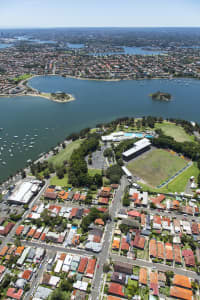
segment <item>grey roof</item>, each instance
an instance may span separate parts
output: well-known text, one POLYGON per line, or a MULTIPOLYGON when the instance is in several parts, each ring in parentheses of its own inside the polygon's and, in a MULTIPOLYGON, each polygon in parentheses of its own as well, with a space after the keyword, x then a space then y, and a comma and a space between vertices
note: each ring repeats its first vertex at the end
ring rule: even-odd
POLYGON ((36 251, 34 248, 31 248, 28 254, 27 259, 31 259, 32 260, 34 258, 36 251))
POLYGON ((146 138, 144 138, 140 140, 133 144, 135 145, 130 149, 124 152, 123 151, 123 156, 128 157, 133 154, 138 152, 139 151, 151 145, 151 142, 146 138))
POLYGON ((46 299, 47 299, 50 294, 52 291, 51 289, 45 287, 39 286, 34 296, 35 298, 46 299))
POLYGON ((18 279, 15 284, 16 284, 16 287, 19 288, 23 289, 26 283, 26 280, 21 278, 22 279, 18 279))

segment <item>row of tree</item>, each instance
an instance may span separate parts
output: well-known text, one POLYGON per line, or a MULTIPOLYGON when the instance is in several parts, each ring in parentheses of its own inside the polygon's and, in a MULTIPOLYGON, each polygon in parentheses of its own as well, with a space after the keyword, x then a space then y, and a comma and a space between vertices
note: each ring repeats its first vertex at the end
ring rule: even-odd
POLYGON ((102 176, 99 174, 95 174, 93 177, 88 174, 87 162, 86 162, 85 158, 89 153, 93 152, 98 148, 99 144, 99 135, 97 134, 88 134, 88 138, 83 141, 83 142, 78 149, 74 150, 69 161, 69 168, 68 172, 69 178, 69 183, 70 183, 74 186, 88 186, 95 185, 98 187, 102 185, 102 176))

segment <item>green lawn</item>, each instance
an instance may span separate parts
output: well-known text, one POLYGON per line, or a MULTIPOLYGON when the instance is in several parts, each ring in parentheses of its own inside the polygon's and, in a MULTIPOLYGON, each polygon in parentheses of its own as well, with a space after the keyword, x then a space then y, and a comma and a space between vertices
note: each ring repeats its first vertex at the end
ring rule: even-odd
POLYGON ((73 151, 73 150, 77 149, 80 145, 81 144, 81 140, 78 140, 74 141, 68 145, 67 144, 66 148, 61 150, 57 155, 53 156, 49 159, 49 162, 52 162, 54 166, 62 166, 62 165, 65 160, 69 160, 73 151))
POLYGON ((68 174, 65 174, 64 178, 60 179, 56 176, 52 177, 50 180, 50 184, 53 185, 59 186, 63 187, 68 185, 68 174))
POLYGON ((168 191, 173 192, 173 191, 180 192, 184 192, 187 184, 191 176, 194 176, 197 183, 197 179, 199 172, 199 171, 197 167, 196 163, 193 163, 193 165, 187 169, 187 170, 182 173, 176 178, 168 184, 168 191))
POLYGON ((28 79, 34 75, 29 74, 25 74, 14 78, 13 79, 16 83, 20 82, 20 81, 28 79))
POLYGON ((148 184, 155 187, 157 186, 172 176, 178 171, 188 164, 184 159, 183 159, 176 155, 174 155, 167 151, 160 149, 156 149, 143 155, 139 158, 129 163, 126 167, 134 174, 135 174, 145 181, 148 184))
POLYGON ((88 171, 89 175, 93 177, 95 174, 100 174, 101 175, 102 174, 102 170, 98 169, 88 169, 88 171))
POLYGON ((195 178, 196 183, 199 172, 196 163, 193 163, 193 165, 187 169, 172 181, 166 186, 163 188, 157 189, 159 188, 152 188, 147 185, 143 184, 144 183, 139 183, 142 187, 145 190, 151 192, 155 192, 159 193, 164 192, 162 193, 175 192, 184 192, 187 184, 191 176, 194 176, 195 178))
POLYGON ((194 136, 191 136, 185 132, 185 130, 180 126, 178 126, 172 123, 168 122, 165 122, 161 123, 157 123, 155 126, 155 128, 161 128, 165 135, 167 135, 173 137, 177 142, 194 141, 194 136))

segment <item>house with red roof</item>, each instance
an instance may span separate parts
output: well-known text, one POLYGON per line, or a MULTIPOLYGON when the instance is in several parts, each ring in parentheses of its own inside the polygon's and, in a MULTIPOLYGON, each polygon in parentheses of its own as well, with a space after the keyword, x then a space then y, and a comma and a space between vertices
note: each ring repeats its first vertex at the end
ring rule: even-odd
POLYGON ((96 259, 89 259, 86 271, 86 276, 92 278, 94 274, 96 263, 96 259))
POLYGON ((186 266, 190 266, 195 267, 195 257, 193 251, 190 249, 185 249, 183 250, 182 251, 182 256, 184 257, 185 263, 186 266))
POLYGON ((173 246, 174 250, 174 259, 177 264, 181 264, 181 249, 179 245, 175 245, 173 246))
POLYGON ((152 258, 156 258, 157 256, 157 243, 155 239, 151 239, 149 243, 149 249, 150 257, 152 258))
POLYGON ((153 292, 154 297, 155 296, 158 296, 159 295, 158 280, 158 273, 156 272, 151 272, 150 275, 150 288, 153 292))
POLYGON ((122 237, 121 244, 121 250, 124 251, 129 251, 129 245, 126 240, 126 237, 122 237))
POLYGON ((88 258, 86 257, 82 257, 84 258, 81 258, 78 269, 78 272, 83 274, 85 272, 88 262, 88 258))
POLYGON ((135 210, 130 210, 132 211, 128 211, 128 215, 129 217, 133 217, 138 218, 136 217, 140 218, 141 217, 141 213, 135 210))
POLYGON ((115 283, 113 283, 113 282, 109 284, 109 288, 108 293, 110 294, 119 296, 124 297, 124 288, 121 284, 115 283))
POLYGON ((110 198, 103 197, 99 197, 98 199, 98 203, 102 205, 108 205, 109 199, 110 198))
POLYGON ((145 238, 139 235, 141 234, 138 232, 137 232, 134 239, 133 243, 133 247, 140 249, 141 249, 143 250, 145 246, 145 238))
POLYGON ((173 261, 173 253, 172 244, 170 243, 165 243, 165 257, 167 261, 173 261))
POLYGON ((28 281, 30 280, 32 275, 32 271, 30 270, 24 270, 24 272, 22 274, 21 278, 22 278, 28 281))
POLYGON ((21 225, 17 227, 15 235, 16 234, 17 236, 21 235, 22 232, 24 228, 24 225, 21 225))
POLYGON ((6 296, 10 298, 19 300, 22 299, 23 291, 24 290, 20 289, 18 291, 14 288, 8 288, 6 295, 6 296))

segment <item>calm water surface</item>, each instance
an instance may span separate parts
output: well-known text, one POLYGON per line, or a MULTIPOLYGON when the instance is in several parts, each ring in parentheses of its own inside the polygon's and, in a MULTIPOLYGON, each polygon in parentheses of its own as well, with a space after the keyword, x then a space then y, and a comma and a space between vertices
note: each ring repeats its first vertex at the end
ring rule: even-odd
POLYGON ((109 121, 116 118, 126 116, 132 116, 137 117, 147 115, 152 115, 166 117, 175 117, 200 122, 200 81, 189 79, 167 80, 152 80, 130 81, 110 82, 83 80, 64 78, 57 76, 49 76, 47 77, 36 77, 30 80, 29 84, 35 88, 45 92, 53 92, 62 91, 70 93, 74 95, 76 100, 69 103, 56 103, 40 97, 22 97, 0 98, 0 128, 4 128, 0 132, 0 179, 5 178, 18 169, 25 166, 27 159, 36 159, 40 153, 47 151, 60 142, 69 134, 80 130, 86 127, 91 127, 96 125, 97 123, 109 121), (153 101, 148 95, 158 90, 171 93, 174 99, 170 102, 165 102, 153 101))

